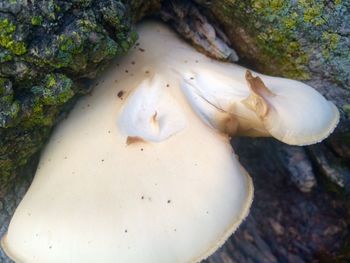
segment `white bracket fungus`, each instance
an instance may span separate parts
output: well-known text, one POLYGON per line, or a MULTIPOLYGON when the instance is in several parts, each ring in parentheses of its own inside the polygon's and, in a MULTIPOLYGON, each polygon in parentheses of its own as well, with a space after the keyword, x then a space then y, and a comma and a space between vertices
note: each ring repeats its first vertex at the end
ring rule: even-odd
POLYGON ((56 129, 42 155, 33 183, 14 214, 7 234, 2 241, 2 245, 8 255, 17 262, 40 263, 137 262, 166 263, 177 262, 198 262, 213 253, 232 234, 248 213, 253 194, 251 179, 239 163, 230 145, 229 136, 240 134, 255 136, 272 136, 286 143, 300 145, 309 144, 322 140, 332 131, 338 122, 339 115, 335 106, 310 87, 297 81, 272 77, 250 72, 240 66, 211 60, 184 43, 164 25, 147 21, 138 28, 141 46, 133 51, 102 77, 103 81, 94 91, 92 95, 81 99, 70 114, 56 129))

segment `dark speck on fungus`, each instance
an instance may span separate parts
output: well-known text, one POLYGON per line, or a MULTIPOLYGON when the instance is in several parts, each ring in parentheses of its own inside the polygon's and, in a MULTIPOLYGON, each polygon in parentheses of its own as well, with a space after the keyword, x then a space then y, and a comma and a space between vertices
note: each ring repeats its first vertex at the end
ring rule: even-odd
POLYGON ((118 97, 122 99, 123 95, 124 95, 124 91, 119 91, 117 95, 118 97))

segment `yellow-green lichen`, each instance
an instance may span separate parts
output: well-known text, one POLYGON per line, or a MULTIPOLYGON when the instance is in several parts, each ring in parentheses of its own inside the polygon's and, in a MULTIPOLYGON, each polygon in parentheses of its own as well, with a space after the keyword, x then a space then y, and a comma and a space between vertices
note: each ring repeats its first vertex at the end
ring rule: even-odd
POLYGON ((72 96, 73 98, 74 93, 72 89, 73 83, 69 78, 62 74, 48 74, 44 80, 44 86, 41 90, 42 101, 44 105, 59 105, 63 104, 68 101, 72 96))
POLYGON ((37 26, 41 25, 43 20, 42 16, 33 16, 31 19, 31 24, 35 26, 37 26))
POLYGON ((5 18, 6 19, 0 19, 0 46, 9 50, 14 54, 17 55, 21 55, 25 53, 27 51, 25 42, 17 41, 14 39, 14 35, 16 28, 16 27, 9 19, 5 18))
POLYGON ((304 11, 304 21, 307 22, 314 24, 316 26, 320 26, 327 22, 326 21, 321 15, 322 14, 324 9, 324 5, 323 1, 317 1, 303 0, 299 0, 298 3, 303 9, 304 11))
POLYGON ((10 81, 9 80, 4 78, 0 78, 0 127, 2 128, 6 128, 16 123, 18 114, 19 114, 20 109, 20 105, 18 101, 14 100, 14 93, 12 89, 12 85, 10 81))
POLYGON ((348 117, 349 119, 350 117, 350 104, 346 104, 342 106, 342 108, 348 117))

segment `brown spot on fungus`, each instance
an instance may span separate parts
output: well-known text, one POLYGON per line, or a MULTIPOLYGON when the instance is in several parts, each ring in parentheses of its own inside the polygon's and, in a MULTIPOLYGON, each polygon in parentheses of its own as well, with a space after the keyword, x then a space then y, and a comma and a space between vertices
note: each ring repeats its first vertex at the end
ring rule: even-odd
POLYGON ((157 122, 157 111, 152 115, 151 119, 151 123, 156 124, 157 122))
POLYGON ((232 136, 236 134, 238 127, 238 121, 235 116, 235 115, 226 113, 228 114, 219 114, 221 115, 217 117, 217 128, 222 132, 225 134, 232 136))
POLYGON ((126 142, 127 145, 131 145, 132 144, 144 142, 145 141, 141 138, 136 136, 128 136, 126 142))
POLYGON ((117 95, 118 97, 118 98, 122 99, 123 95, 124 95, 124 91, 122 90, 120 91, 119 91, 117 95))
POLYGON ((257 113, 257 115, 261 118, 263 118, 268 114, 270 106, 267 100, 266 101, 266 97, 273 97, 276 95, 270 91, 265 85, 264 83, 259 76, 255 77, 253 77, 252 73, 248 70, 247 69, 245 76, 247 82, 250 88, 251 92, 248 98, 243 101, 243 104, 257 113))

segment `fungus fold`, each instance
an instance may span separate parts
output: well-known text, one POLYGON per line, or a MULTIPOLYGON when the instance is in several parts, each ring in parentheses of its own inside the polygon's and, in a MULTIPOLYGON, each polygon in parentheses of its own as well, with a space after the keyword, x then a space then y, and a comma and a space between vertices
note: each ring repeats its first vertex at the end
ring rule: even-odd
POLYGON ((81 98, 67 119, 59 124, 42 154, 34 180, 11 220, 7 234, 2 241, 2 246, 8 255, 17 262, 33 263, 90 262, 198 262, 207 257, 223 244, 247 215, 253 198, 253 186, 249 176, 239 163, 230 145, 230 136, 237 134, 253 136, 272 136, 286 143, 300 145, 309 144, 322 140, 335 128, 339 115, 335 106, 310 87, 300 82, 253 73, 237 65, 215 61, 199 53, 182 41, 164 25, 156 22, 145 22, 138 27, 140 47, 118 61, 119 67, 112 67, 101 77, 104 81, 95 88, 91 96, 81 98))

